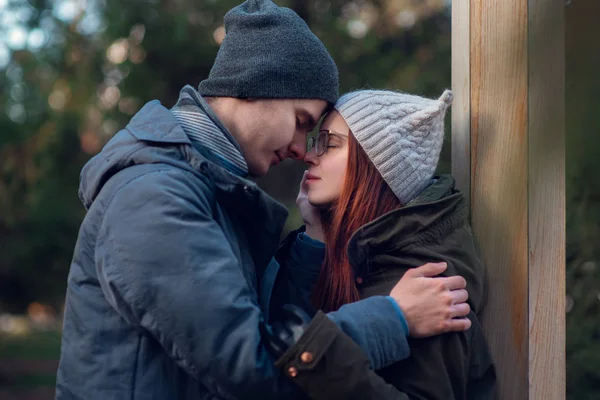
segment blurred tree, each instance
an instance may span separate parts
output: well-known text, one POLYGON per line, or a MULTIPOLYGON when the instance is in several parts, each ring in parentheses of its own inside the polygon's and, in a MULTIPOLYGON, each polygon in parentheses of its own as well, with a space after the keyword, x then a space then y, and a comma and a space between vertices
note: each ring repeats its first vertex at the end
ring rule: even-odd
POLYGON ((593 0, 570 2, 566 10, 566 58, 567 172, 566 176, 567 192, 567 385, 567 399, 587 399, 598 398, 600 391, 600 264, 600 180, 598 176, 600 169, 600 114, 598 110, 599 103, 597 95, 600 91, 600 80, 597 75, 600 70, 600 52, 597 45, 590 47, 589 38, 600 36, 600 27, 597 22, 600 15, 600 2, 593 0))

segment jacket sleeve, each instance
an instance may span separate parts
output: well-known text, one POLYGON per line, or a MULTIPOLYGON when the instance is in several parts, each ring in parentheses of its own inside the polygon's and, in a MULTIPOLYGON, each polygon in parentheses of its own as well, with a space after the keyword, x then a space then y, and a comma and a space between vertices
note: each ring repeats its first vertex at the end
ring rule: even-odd
POLYGON ((308 241, 302 238, 304 226, 286 235, 275 256, 275 260, 280 266, 274 286, 271 298, 276 300, 271 308, 272 316, 277 314, 277 306, 281 304, 293 304, 301 308, 310 315, 313 315, 316 311, 312 304, 311 296, 318 278, 325 255, 325 249, 324 244, 320 244, 316 241, 308 241))
POLYGON ((276 365, 284 370, 311 399, 320 400, 342 399, 353 400, 410 400, 407 396, 388 383, 370 368, 369 360, 354 341, 340 332, 339 327, 319 310, 298 342, 277 361, 276 365))
MULTIPOLYGON (((393 303, 383 296, 373 296, 373 297, 342 306, 339 310, 328 313, 327 317, 333 321, 341 330, 358 344, 369 358, 371 367, 377 370, 408 357, 410 353, 407 339, 408 331, 408 326, 399 307, 394 307, 393 303)), ((310 299, 313 290, 324 258, 324 246, 319 246, 302 237, 302 227, 286 236, 277 253, 276 259, 280 262, 281 266, 275 285, 272 304, 272 315, 277 315, 276 305, 293 304, 302 308, 311 316, 315 312, 310 299)))
MULTIPOLYGON (((267 399, 304 397, 303 393, 276 367, 261 338, 262 313, 258 305, 257 294, 250 283, 252 278, 245 276, 221 228, 212 217, 212 204, 207 198, 207 188, 185 184, 191 178, 181 171, 161 170, 145 174, 123 185, 108 202, 98 235, 95 253, 96 267, 103 292, 111 305, 130 324, 147 332, 159 342, 167 354, 182 368, 197 379, 217 396, 226 399, 255 398, 267 399)), ((327 364, 319 363, 319 377, 359 367, 369 383, 381 391, 389 387, 369 368, 367 358, 337 328, 328 330, 316 326, 308 332, 317 360, 327 360, 327 364), (343 365, 349 354, 361 362, 356 365, 343 365)), ((307 350, 298 342, 288 351, 298 356, 307 350)))

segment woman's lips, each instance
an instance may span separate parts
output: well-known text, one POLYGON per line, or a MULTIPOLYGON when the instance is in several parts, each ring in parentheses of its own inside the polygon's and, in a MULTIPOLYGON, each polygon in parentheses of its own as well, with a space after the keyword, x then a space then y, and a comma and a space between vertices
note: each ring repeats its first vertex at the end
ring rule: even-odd
POLYGON ((320 178, 316 176, 309 173, 306 176, 306 181, 307 183, 312 182, 316 182, 314 181, 320 180, 320 178))

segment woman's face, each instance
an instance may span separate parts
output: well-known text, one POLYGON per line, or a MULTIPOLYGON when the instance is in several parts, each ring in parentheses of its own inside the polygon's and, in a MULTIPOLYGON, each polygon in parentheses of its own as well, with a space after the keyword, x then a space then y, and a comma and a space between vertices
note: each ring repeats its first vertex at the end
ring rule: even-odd
POLYGON ((309 164, 308 173, 306 179, 308 190, 308 199, 312 206, 326 206, 331 204, 339 198, 342 190, 346 172, 348 157, 348 137, 350 130, 342 117, 338 112, 334 110, 327 115, 320 127, 320 131, 326 130, 331 131, 328 136, 328 142, 323 143, 326 147, 324 155, 317 156, 314 148, 305 154, 304 161, 309 164))

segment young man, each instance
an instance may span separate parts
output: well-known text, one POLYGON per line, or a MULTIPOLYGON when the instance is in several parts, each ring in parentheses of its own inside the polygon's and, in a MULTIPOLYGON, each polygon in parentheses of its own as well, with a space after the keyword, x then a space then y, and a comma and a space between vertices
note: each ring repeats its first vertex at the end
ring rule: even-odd
MULTIPOLYGON (((210 74, 197 91, 188 86, 182 89, 178 103, 170 111, 152 100, 82 170, 80 196, 88 211, 81 227, 68 280, 61 358, 57 378, 56 399, 263 399, 304 396, 291 381, 319 377, 338 398, 394 398, 393 389, 371 371, 408 356, 406 337, 409 326, 412 334, 427 335, 468 328, 468 320, 448 319, 448 298, 463 304, 464 278, 427 278, 441 272, 440 266, 428 265, 398 283, 394 298, 383 296, 352 304, 333 314, 318 313, 310 322, 300 310, 286 307, 276 313, 280 319, 269 324, 268 310, 282 307, 268 303, 279 265, 273 259, 287 211, 246 178, 261 175, 285 158, 303 159, 307 134, 338 95, 337 68, 324 47, 294 12, 264 0, 250 0, 230 11, 225 18, 226 36, 210 74), (286 375, 279 372, 273 354, 284 355, 286 375), (351 377, 351 383, 339 377, 351 377)), ((461 304, 461 315, 468 313, 468 306, 461 304)))

